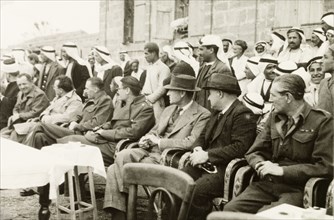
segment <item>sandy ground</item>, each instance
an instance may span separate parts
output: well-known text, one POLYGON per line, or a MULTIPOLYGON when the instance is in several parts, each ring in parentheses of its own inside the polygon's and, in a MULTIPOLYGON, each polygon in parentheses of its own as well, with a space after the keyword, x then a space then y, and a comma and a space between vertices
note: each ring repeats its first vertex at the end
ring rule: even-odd
MULTIPOLYGON (((19 193, 21 190, 0 190, 0 220, 19 220, 24 219, 28 220, 33 220, 37 219, 37 215, 39 208, 38 199, 38 195, 31 196, 27 197, 21 197, 19 193)), ((95 189, 97 200, 98 220, 112 219, 110 214, 105 212, 102 210, 103 204, 104 189, 105 185, 101 184, 95 182, 95 189)), ((144 220, 147 213, 145 212, 147 207, 147 199, 143 198, 144 194, 141 191, 139 194, 137 214, 138 214, 138 220, 144 220)), ((56 219, 56 208, 54 200, 50 207, 51 215, 51 219, 56 219)), ((88 214, 87 219, 93 219, 88 214)), ((62 217, 62 219, 68 219, 63 217, 62 217)))

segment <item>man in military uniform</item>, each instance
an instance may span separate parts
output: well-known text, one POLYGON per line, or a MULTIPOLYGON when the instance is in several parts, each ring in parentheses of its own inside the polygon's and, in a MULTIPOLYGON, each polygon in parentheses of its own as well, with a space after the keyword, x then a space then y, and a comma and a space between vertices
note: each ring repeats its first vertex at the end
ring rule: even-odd
POLYGON ((235 198, 225 206, 224 211, 229 211, 255 213, 278 205, 284 203, 302 207, 303 203, 303 191, 306 181, 312 177, 324 177, 333 178, 333 119, 329 113, 318 109, 314 109, 303 100, 305 84, 300 76, 292 74, 286 74, 278 77, 274 80, 271 91, 271 98, 273 102, 274 110, 269 117, 263 131, 259 135, 245 156, 251 167, 256 171, 260 178, 260 181, 251 183, 242 194, 235 198))
POLYGON ((118 101, 115 107, 112 120, 91 131, 89 131, 85 136, 79 135, 71 135, 57 140, 58 143, 66 143, 70 141, 79 142, 85 144, 97 146, 101 151, 105 166, 110 166, 114 161, 115 148, 117 143, 118 142, 123 139, 129 139, 133 141, 137 141, 153 127, 154 123, 154 115, 152 106, 146 102, 145 96, 140 94, 141 89, 140 82, 134 77, 128 76, 121 79, 120 85, 118 89, 118 101), (99 138, 95 140, 93 138, 97 134, 99 138))

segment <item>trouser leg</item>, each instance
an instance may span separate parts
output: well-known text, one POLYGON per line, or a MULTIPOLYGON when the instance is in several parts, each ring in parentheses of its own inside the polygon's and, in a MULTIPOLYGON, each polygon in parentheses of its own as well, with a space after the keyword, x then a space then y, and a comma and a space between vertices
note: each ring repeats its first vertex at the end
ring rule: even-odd
POLYGON ((303 188, 301 187, 292 186, 284 184, 274 184, 273 187, 273 193, 277 196, 278 200, 271 203, 271 204, 263 206, 258 212, 260 212, 266 210, 284 203, 300 207, 303 207, 303 188))
POLYGON ((128 188, 123 183, 123 168, 124 164, 134 162, 153 163, 157 163, 157 161, 154 157, 152 158, 148 155, 150 155, 146 150, 139 148, 134 149, 125 149, 118 153, 117 154, 115 159, 115 163, 108 168, 107 175, 107 181, 105 193, 105 198, 104 207, 105 209, 112 208, 117 209, 124 212, 126 211, 126 203, 128 188))
POLYGON ((39 197, 39 204, 43 207, 48 207, 50 205, 51 201, 49 198, 50 184, 47 184, 47 185, 40 187, 38 187, 39 197))
POLYGON ((223 211, 243 212, 248 213, 256 213, 264 206, 269 205, 274 201, 278 200, 277 196, 274 195, 273 190, 273 183, 265 181, 262 181, 258 182, 254 182, 249 185, 240 195, 234 198, 229 202, 225 205, 223 211))
POLYGON ((224 175, 220 173, 210 174, 196 167, 189 167, 182 169, 191 176, 192 176, 196 183, 196 185, 193 199, 189 217, 189 219, 204 220, 209 213, 211 212, 212 208, 212 201, 214 198, 223 196, 224 182, 224 175))

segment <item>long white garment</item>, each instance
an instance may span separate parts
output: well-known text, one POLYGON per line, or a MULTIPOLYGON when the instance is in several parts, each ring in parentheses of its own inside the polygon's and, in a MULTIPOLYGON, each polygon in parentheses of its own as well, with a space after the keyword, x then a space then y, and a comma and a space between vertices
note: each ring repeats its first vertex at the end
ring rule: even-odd
POLYGON ((245 72, 244 72, 247 61, 250 58, 248 57, 244 55, 243 54, 240 58, 234 57, 232 61, 232 66, 234 70, 235 74, 236 77, 238 81, 242 79, 246 78, 246 76, 245 72))

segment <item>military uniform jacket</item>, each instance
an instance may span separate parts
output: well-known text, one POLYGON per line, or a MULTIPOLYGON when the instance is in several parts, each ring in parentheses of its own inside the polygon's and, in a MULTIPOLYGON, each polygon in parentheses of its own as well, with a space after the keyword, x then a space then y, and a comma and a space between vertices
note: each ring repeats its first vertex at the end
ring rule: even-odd
POLYGON ((144 95, 140 95, 140 96, 127 100, 126 104, 123 107, 120 102, 117 103, 114 110, 113 116, 110 122, 108 122, 110 129, 104 129, 101 135, 110 142, 117 142, 123 139, 129 139, 135 141, 137 140, 147 133, 153 126, 155 121, 154 117, 153 108, 147 103, 144 95))
POLYGON ((113 107, 111 98, 107 95, 105 91, 101 91, 97 93, 93 99, 87 100, 85 104, 84 105, 82 114, 76 117, 74 121, 79 122, 78 126, 77 124, 79 130, 83 132, 89 130, 93 129, 94 127, 99 126, 109 120, 113 112, 113 107))
POLYGON ((209 160, 212 164, 219 165, 225 169, 226 165, 232 160, 236 158, 242 158, 253 142, 256 136, 256 118, 250 109, 244 106, 239 100, 235 100, 225 113, 218 118, 219 112, 214 112, 211 117, 207 125, 199 138, 195 141, 195 146, 200 146, 208 152, 209 160))
POLYGON ((282 125, 284 121, 281 116, 276 114, 275 112, 271 113, 263 130, 258 136, 246 155, 247 162, 254 168, 258 162, 269 160, 280 165, 283 169, 283 177, 273 177, 274 181, 303 186, 308 179, 312 177, 328 177, 332 178, 333 174, 333 118, 327 112, 318 109, 314 109, 306 103, 299 117, 299 121, 294 129, 290 129, 285 136, 282 132, 282 125))
POLYGON ((20 91, 18 94, 17 102, 16 103, 13 110, 13 114, 18 113, 21 119, 25 121, 31 118, 34 118, 39 116, 43 110, 44 110, 48 107, 49 103, 49 101, 45 93, 40 89, 37 86, 33 85, 33 89, 27 94, 26 95, 24 94, 20 91))

